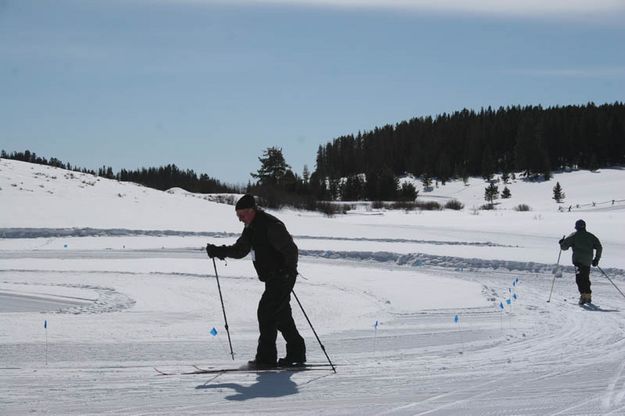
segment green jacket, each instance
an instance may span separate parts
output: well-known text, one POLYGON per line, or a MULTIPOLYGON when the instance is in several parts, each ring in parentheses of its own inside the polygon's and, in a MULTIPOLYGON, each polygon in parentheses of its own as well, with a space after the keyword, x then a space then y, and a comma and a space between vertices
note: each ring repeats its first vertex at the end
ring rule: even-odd
POLYGON ((597 250, 594 258, 598 261, 601 257, 602 251, 602 246, 598 238, 591 233, 584 230, 580 230, 574 232, 560 242, 560 246, 562 250, 568 250, 571 246, 573 249, 572 260, 574 264, 580 264, 590 266, 593 259, 593 250, 597 250))

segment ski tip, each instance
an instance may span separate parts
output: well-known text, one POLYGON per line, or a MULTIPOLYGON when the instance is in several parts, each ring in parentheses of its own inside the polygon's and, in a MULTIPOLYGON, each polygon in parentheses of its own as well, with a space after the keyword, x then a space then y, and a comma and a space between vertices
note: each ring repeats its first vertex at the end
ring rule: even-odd
POLYGON ((158 376, 167 376, 172 374, 170 373, 168 373, 158 369, 159 368, 154 367, 153 368, 156 372, 158 376))

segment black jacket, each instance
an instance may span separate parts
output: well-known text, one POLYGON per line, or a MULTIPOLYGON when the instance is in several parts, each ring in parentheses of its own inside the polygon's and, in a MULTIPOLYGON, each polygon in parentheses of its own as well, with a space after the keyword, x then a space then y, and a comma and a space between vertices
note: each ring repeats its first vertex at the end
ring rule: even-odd
POLYGON ((257 210, 254 220, 244 228, 243 232, 234 245, 217 247, 218 257, 244 258, 251 251, 254 266, 261 281, 268 281, 276 278, 293 277, 297 276, 298 249, 283 223, 279 219, 261 210, 257 210))

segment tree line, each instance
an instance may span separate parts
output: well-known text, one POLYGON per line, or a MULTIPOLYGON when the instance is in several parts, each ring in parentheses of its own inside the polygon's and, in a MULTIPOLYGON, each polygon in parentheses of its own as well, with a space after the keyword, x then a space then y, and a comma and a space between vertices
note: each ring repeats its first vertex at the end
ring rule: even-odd
POLYGON ((539 176, 550 178, 553 171, 567 168, 594 169, 614 165, 622 165, 625 161, 625 104, 617 102, 613 104, 553 107, 544 109, 540 106, 518 106, 482 109, 478 112, 466 109, 450 114, 443 114, 436 117, 422 117, 352 135, 341 136, 318 148, 316 160, 316 169, 311 178, 329 184, 324 188, 320 182, 321 198, 337 197, 331 185, 341 178, 342 193, 373 199, 386 199, 393 196, 392 178, 408 174, 427 180, 435 179, 443 183, 453 178, 484 177, 487 181, 496 173, 522 172, 526 177, 539 176))
POLYGON ((0 153, 1 158, 10 159, 39 164, 46 165, 116 180, 136 183, 159 190, 165 190, 175 187, 179 187, 193 193, 241 193, 242 189, 236 186, 225 184, 205 174, 198 175, 192 170, 181 170, 174 164, 158 167, 142 168, 134 170, 123 169, 115 173, 111 166, 103 166, 96 171, 77 167, 53 157, 48 160, 30 151, 6 153, 3 149, 0 153))

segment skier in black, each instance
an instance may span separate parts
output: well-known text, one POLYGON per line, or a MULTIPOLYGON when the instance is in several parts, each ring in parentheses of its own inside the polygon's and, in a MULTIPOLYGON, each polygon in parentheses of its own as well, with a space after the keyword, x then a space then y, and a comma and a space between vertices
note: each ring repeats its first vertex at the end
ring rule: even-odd
POLYGON ((260 334, 255 359, 248 364, 255 368, 269 368, 277 366, 290 366, 303 365, 306 360, 306 351, 304 339, 300 336, 293 319, 290 304, 290 294, 296 281, 298 256, 298 249, 283 223, 275 217, 258 208, 252 195, 247 194, 240 198, 235 207, 237 217, 245 224, 243 232, 234 244, 230 246, 207 244, 206 249, 208 256, 212 258, 242 258, 251 252, 253 263, 259 279, 265 283, 265 290, 259 302, 257 313, 260 334), (277 331, 280 331, 286 342, 286 356, 277 360, 277 352, 276 345, 277 331))
POLYGON ((575 267, 576 275, 576 281, 580 295, 579 305, 592 302, 590 289, 591 283, 589 278, 591 265, 597 268, 602 252, 602 246, 598 238, 591 233, 586 231, 586 225, 585 221, 580 219, 575 224, 575 231, 567 237, 560 240, 559 243, 562 250, 568 250, 571 246, 573 250, 572 260, 575 267))

